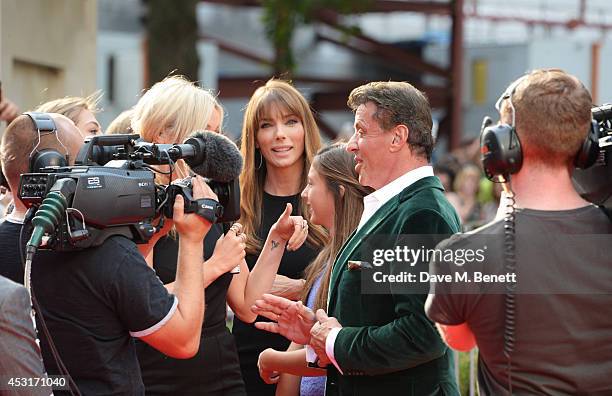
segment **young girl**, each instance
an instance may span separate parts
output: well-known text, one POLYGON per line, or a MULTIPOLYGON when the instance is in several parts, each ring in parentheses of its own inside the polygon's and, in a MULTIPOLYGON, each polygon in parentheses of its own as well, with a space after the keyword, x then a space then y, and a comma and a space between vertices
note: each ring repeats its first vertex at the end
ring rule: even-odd
MULTIPOLYGON (((371 193, 372 189, 360 185, 356 174, 354 156, 346 151, 344 145, 336 144, 321 150, 315 157, 308 175, 308 184, 301 194, 308 206, 310 224, 319 224, 329 231, 330 241, 306 270, 306 283, 302 298, 313 311, 326 308, 329 280, 334 259, 351 232, 357 228, 363 209, 363 197, 371 193)), ((325 382, 325 370, 307 368, 305 351, 301 345, 291 344, 288 351, 283 352, 268 348, 260 355, 258 364, 262 379, 270 384, 279 381, 278 373, 288 373, 281 375, 276 395, 284 395, 320 396, 324 394, 325 382)))

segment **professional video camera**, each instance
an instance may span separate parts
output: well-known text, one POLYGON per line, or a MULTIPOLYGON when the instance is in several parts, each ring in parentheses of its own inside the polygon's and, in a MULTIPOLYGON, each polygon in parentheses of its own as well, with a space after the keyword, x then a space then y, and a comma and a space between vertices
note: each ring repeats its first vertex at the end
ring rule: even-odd
POLYGON ((212 222, 228 222, 237 220, 240 216, 240 192, 238 179, 242 166, 242 158, 235 144, 222 135, 211 132, 196 132, 182 144, 166 145, 138 141, 139 135, 110 135, 94 136, 87 140, 77 157, 75 167, 44 167, 41 172, 21 174, 19 197, 26 207, 37 211, 32 221, 34 228, 29 245, 37 247, 46 233, 49 238, 44 248, 62 251, 78 250, 100 245, 111 235, 123 235, 137 243, 146 243, 156 232, 155 218, 159 218, 158 227, 165 217, 172 217, 174 200, 177 194, 183 195, 185 203, 185 212, 198 214, 212 222), (193 200, 190 181, 183 180, 176 184, 165 185, 155 184, 155 172, 163 173, 151 165, 169 165, 171 170, 178 159, 183 159, 194 173, 204 177, 219 199, 219 203, 207 199, 193 200))
POLYGON ((602 206, 610 213, 612 213, 612 104, 608 104, 591 109, 593 121, 592 127, 595 133, 593 134, 597 140, 599 149, 598 153, 598 157, 594 165, 586 169, 575 169, 573 176, 574 185, 583 198, 597 205, 602 206))

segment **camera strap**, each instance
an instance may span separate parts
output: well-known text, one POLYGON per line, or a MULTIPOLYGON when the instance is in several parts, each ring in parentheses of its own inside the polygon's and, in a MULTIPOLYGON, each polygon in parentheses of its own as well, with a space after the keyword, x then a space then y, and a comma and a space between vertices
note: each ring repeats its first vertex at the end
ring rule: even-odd
POLYGON ((223 214, 223 206, 219 204, 219 202, 212 199, 205 198, 192 201, 191 204, 195 207, 193 211, 198 215, 210 222, 214 224, 223 214))

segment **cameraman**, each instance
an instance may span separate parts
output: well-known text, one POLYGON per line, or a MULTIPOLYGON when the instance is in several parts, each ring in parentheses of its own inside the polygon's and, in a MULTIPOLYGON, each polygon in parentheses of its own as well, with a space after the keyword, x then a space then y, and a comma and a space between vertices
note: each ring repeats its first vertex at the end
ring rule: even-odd
MULTIPOLYGON (((478 249, 486 243, 498 246, 487 250, 482 268, 488 274, 504 274, 515 256, 516 287, 505 285, 496 290, 494 285, 467 283, 452 290, 444 282, 436 285, 434 294, 429 295, 426 305, 427 315, 436 322, 445 341, 453 348, 466 351, 477 345, 479 349, 478 379, 481 395, 520 394, 612 394, 612 317, 609 313, 612 302, 612 270, 609 256, 604 250, 610 247, 601 243, 612 233, 612 224, 601 209, 584 200, 574 188, 571 179, 575 158, 587 136, 591 123, 591 95, 576 77, 557 69, 540 69, 532 72, 514 82, 498 100, 501 123, 514 128, 522 151, 522 165, 512 173, 510 187, 514 194, 514 219, 497 220, 467 235, 456 236, 438 246, 438 250, 451 248, 478 249), (507 238, 513 227, 515 236, 507 238)), ((445 273, 453 264, 431 262, 434 273, 445 273)))
MULTIPOLYGON (((183 214, 183 198, 178 196, 174 206, 174 225, 180 237, 177 275, 173 290, 174 295, 169 294, 155 274, 147 265, 133 242, 121 236, 110 237, 102 245, 77 252, 38 251, 32 266, 32 289, 41 307, 45 321, 62 360, 83 394, 145 394, 132 336, 137 337, 165 354, 177 358, 189 358, 198 351, 204 308, 202 264, 203 239, 212 224, 195 214, 183 214)), ((20 173, 28 172, 28 157, 39 137, 27 116, 21 116, 10 125, 2 139, 2 165, 13 191, 17 191, 20 173)), ((63 146, 70 147, 71 160, 81 139, 73 123, 70 132, 57 133, 57 138, 63 146)), ((193 197, 218 199, 200 177, 193 179, 193 197)), ((48 340, 44 337, 41 341, 44 360, 49 374, 59 374, 50 351, 48 340)), ((11 248, 13 257, 19 257, 18 244, 11 248)), ((40 141, 51 141, 54 137, 45 134, 40 141)), ((154 240, 147 246, 152 248, 154 240)))

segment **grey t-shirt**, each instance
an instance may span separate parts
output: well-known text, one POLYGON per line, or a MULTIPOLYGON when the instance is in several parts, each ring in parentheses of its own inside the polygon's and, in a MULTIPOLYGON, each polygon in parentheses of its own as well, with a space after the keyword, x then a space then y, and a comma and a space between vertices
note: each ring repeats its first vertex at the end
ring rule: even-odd
MULTIPOLYGON (((579 209, 560 211, 545 211, 517 209, 515 224, 515 242, 517 282, 514 337, 515 343, 512 355, 512 385, 514 394, 612 394, 612 255, 606 253, 612 248, 612 223, 599 208, 591 205, 579 209), (605 240, 611 243, 601 246, 605 240)), ((471 283, 460 285, 435 284, 435 294, 430 295, 425 306, 427 315, 435 322, 449 325, 468 324, 476 339, 479 350, 479 383, 481 394, 496 395, 508 393, 507 360, 504 356, 505 288, 475 290, 484 286, 471 283), (456 294, 462 290, 471 294, 456 294)), ((437 248, 479 248, 484 241, 478 237, 494 238, 479 269, 490 274, 505 273, 504 254, 504 220, 490 224, 467 235, 455 236, 441 243, 437 248)), ((436 273, 448 271, 444 263, 431 262, 430 270, 436 273)))

